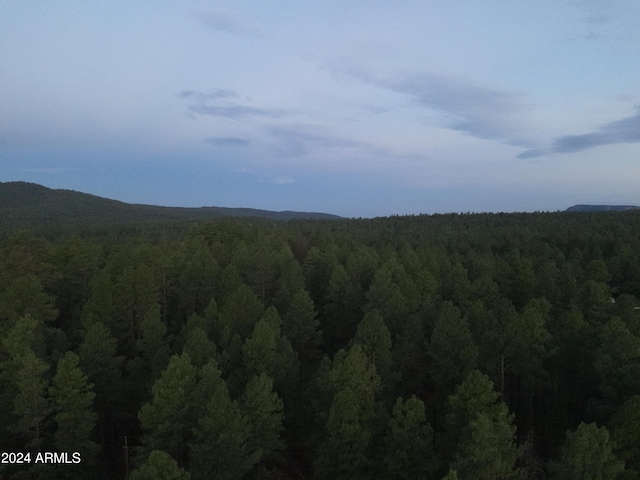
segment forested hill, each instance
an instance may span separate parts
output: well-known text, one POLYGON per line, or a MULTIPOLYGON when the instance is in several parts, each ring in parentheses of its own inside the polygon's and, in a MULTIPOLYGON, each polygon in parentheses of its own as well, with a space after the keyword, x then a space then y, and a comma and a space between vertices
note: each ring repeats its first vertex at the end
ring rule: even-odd
POLYGON ((620 211, 635 210, 640 209, 640 206, 626 205, 585 205, 581 204, 572 206, 566 209, 567 212, 584 212, 607 211, 620 211))
POLYGON ((145 222, 186 221, 208 220, 223 217, 254 217, 275 220, 308 219, 312 218, 321 219, 340 218, 331 214, 287 211, 279 212, 246 208, 203 207, 199 208, 186 208, 131 204, 70 190, 51 189, 37 184, 22 182, 0 182, 0 230, 15 228, 37 228, 66 225, 84 225, 88 226, 145 222))

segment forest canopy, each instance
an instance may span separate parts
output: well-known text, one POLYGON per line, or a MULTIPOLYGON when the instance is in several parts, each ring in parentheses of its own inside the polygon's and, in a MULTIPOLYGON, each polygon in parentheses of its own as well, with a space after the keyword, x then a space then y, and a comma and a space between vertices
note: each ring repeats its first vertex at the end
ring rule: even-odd
POLYGON ((640 211, 498 214, 456 214, 356 219, 275 221, 249 218, 187 223, 166 221, 31 231, 11 229, 2 233, 0 248, 0 451, 30 454, 29 463, 0 462, 0 478, 183 479, 445 479, 640 479, 640 211), (39 452, 79 452, 80 463, 48 464, 33 461, 39 452))

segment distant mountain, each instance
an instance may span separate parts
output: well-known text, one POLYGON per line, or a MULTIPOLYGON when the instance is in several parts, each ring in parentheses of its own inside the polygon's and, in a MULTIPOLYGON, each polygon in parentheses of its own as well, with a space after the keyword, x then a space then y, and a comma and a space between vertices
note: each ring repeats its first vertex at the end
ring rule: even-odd
POLYGON ((93 195, 70 190, 52 189, 36 184, 24 182, 0 182, 0 229, 29 227, 34 228, 67 225, 89 226, 146 222, 181 221, 196 221, 226 217, 252 217, 283 221, 297 219, 339 219, 339 216, 321 213, 286 211, 279 212, 247 208, 204 207, 196 208, 169 207, 126 203, 93 195))
POLYGON ((640 206, 620 205, 575 205, 566 209, 567 212, 584 212, 607 211, 623 211, 640 209, 640 206))

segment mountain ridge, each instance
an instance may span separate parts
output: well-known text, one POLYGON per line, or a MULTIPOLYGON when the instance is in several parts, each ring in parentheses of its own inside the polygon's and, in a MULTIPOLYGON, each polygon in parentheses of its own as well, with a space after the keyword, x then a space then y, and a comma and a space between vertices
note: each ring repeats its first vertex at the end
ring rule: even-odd
POLYGON ((640 209, 640 206, 626 205, 603 205, 581 204, 577 204, 579 205, 574 205, 566 209, 565 211, 570 212, 584 212, 607 211, 623 211, 640 209))
POLYGON ((87 225, 114 224, 126 224, 140 222, 185 221, 197 221, 233 217, 258 218, 281 221, 300 219, 338 219, 343 218, 336 215, 315 212, 277 211, 249 208, 238 208, 207 206, 197 207, 176 207, 129 203, 72 190, 50 188, 39 184, 21 181, 0 182, 0 228, 43 227, 62 224, 87 225))

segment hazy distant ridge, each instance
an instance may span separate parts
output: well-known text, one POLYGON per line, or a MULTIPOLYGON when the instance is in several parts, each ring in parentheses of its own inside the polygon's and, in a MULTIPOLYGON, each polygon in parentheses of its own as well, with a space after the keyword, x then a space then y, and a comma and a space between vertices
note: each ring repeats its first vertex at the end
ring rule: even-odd
POLYGON ((52 189, 36 184, 25 182, 0 182, 0 228, 29 227, 41 227, 68 224, 82 225, 115 224, 156 221, 194 221, 226 217, 254 217, 275 220, 310 219, 336 219, 340 216, 323 213, 286 211, 280 212, 247 208, 203 207, 197 208, 171 207, 136 204, 131 204, 71 190, 52 189))
POLYGON ((581 205, 573 205, 565 210, 568 212, 582 212, 605 211, 622 211, 640 209, 640 206, 624 205, 581 205))

